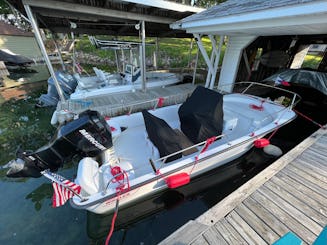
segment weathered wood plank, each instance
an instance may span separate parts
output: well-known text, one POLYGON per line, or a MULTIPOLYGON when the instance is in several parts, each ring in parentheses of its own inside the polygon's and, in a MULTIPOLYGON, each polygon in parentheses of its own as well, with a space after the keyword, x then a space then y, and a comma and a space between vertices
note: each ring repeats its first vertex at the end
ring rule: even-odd
POLYGON ((308 217, 318 224, 321 227, 327 224, 327 218, 320 213, 316 211, 316 210, 309 206, 303 201, 302 201, 305 197, 304 195, 299 199, 294 196, 293 197, 292 190, 286 186, 282 187, 276 184, 271 181, 270 181, 265 184, 267 188, 276 193, 293 206, 298 210, 303 213, 308 217), (287 189, 291 191, 291 192, 288 192, 287 189))
POLYGON ((283 171, 283 172, 278 173, 276 176, 286 183, 288 184, 286 185, 290 185, 295 189, 301 192, 307 196, 311 196, 310 197, 318 202, 320 206, 324 204, 326 200, 324 195, 320 193, 315 191, 303 184, 304 181, 299 178, 296 180, 292 178, 283 171))
POLYGON ((241 235, 237 232, 233 226, 224 219, 222 219, 213 226, 219 231, 222 236, 227 242, 229 244, 247 244, 247 243, 241 235))
POLYGON ((279 238, 279 236, 265 223, 255 214, 250 210, 242 203, 240 205, 235 208, 235 210, 241 218, 242 217, 256 232, 258 234, 269 244, 273 243, 273 242, 279 238))
MULTIPOLYGON (((316 210, 320 215, 324 217, 325 218, 319 217, 321 218, 323 223, 320 225, 327 224, 327 205, 326 207, 316 200, 313 198, 316 198, 309 194, 313 193, 309 188, 308 191, 302 189, 298 189, 296 185, 295 186, 291 183, 290 182, 286 182, 280 178, 276 177, 275 177, 270 180, 271 183, 284 187, 283 188, 290 191, 293 196, 299 199, 307 205, 312 208, 316 210)), ((319 195, 319 199, 320 197, 323 201, 323 197, 319 195)), ((326 198, 325 201, 327 201, 326 198)))
POLYGON ((302 153, 325 133, 323 129, 317 131, 294 148, 275 162, 268 167, 239 188, 221 201, 216 205, 210 209, 205 213, 196 219, 199 222, 209 225, 213 222, 216 222, 225 216, 246 198, 264 183, 286 166, 290 161, 292 161, 302 153))
MULTIPOLYGON (((210 243, 208 243, 204 237, 200 235, 201 236, 198 236, 192 243, 191 241, 191 245, 210 245, 210 243)), ((219 244, 225 245, 225 243, 214 243, 217 244, 221 245, 219 244)), ((174 243, 177 245, 182 245, 182 243, 174 243)))
POLYGON ((284 172, 288 175, 291 175, 293 179, 298 179, 302 181, 299 181, 314 191, 319 193, 323 195, 327 195, 327 189, 325 189, 326 185, 325 183, 313 178, 313 177, 305 173, 298 169, 288 166, 289 167, 282 172, 284 172))
POLYGON ((192 84, 182 84, 178 85, 169 86, 164 88, 160 87, 148 89, 145 93, 141 91, 130 92, 126 92, 109 95, 98 96, 86 99, 76 100, 75 101, 69 100, 63 103, 59 102, 57 106, 57 111, 63 110, 67 110, 71 111, 75 113, 79 113, 87 109, 97 110, 103 115, 110 116, 114 116, 123 114, 127 112, 132 108, 132 112, 139 111, 143 109, 152 109, 156 104, 157 99, 161 97, 165 98, 164 105, 168 105, 180 103, 184 102, 187 97, 192 93, 196 86, 192 84))
POLYGON ((317 235, 319 235, 321 228, 321 226, 319 225, 303 213, 289 203, 276 193, 275 193, 266 187, 267 186, 262 186, 258 191, 262 194, 266 196, 271 202, 273 202, 286 212, 296 220, 304 226, 313 233, 317 235))
POLYGON ((226 215, 226 220, 233 226, 246 241, 247 243, 252 244, 267 244, 261 236, 257 234, 255 230, 253 230, 251 226, 244 220, 234 211, 232 211, 227 217, 226 215))
POLYGON ((270 244, 289 231, 293 232, 303 240, 305 244, 311 244, 327 223, 327 155, 326 151, 327 137, 325 130, 320 129, 292 150, 245 184, 197 219, 195 220, 208 225, 205 229, 198 233, 198 237, 193 239, 189 237, 187 241, 179 240, 180 235, 169 241, 174 243, 163 243, 167 244, 219 244, 270 244))
POLYGON ((177 230, 176 231, 161 242, 159 244, 163 245, 182 244, 189 244, 204 231, 209 227, 201 223, 191 220, 188 222, 177 230))
POLYGON ((268 224, 270 228, 274 230, 280 237, 289 231, 288 227, 286 226, 278 219, 263 206, 251 197, 249 197, 244 201, 244 205, 246 206, 259 217, 267 224, 268 224))
POLYGON ((202 235, 208 244, 217 244, 226 245, 228 244, 223 237, 215 227, 216 226, 212 226, 202 234, 202 235))
POLYGON ((268 198, 265 194, 264 196, 261 192, 256 192, 252 194, 252 198, 262 205, 266 207, 269 212, 270 212, 286 226, 288 227, 289 231, 292 231, 304 241, 308 243, 313 243, 311 242, 315 239, 316 235, 309 230, 299 222, 291 216, 284 210, 282 209, 268 198))
POLYGON ((327 165, 326 162, 326 158, 321 156, 320 154, 312 150, 312 151, 307 150, 304 154, 302 154, 300 159, 304 161, 312 162, 321 164, 323 167, 323 169, 326 169, 327 165))
POLYGON ((327 184, 327 171, 323 171, 325 170, 317 166, 316 163, 309 163, 300 159, 295 159, 297 160, 292 162, 289 164, 314 177, 319 179, 327 184))

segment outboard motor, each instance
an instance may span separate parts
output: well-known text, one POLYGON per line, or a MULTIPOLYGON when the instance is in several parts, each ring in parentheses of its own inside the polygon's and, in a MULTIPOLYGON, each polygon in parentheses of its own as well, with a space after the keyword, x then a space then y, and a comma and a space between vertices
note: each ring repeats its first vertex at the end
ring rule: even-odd
POLYGON ((112 139, 110 127, 102 116, 96 111, 87 110, 79 115, 79 118, 59 127, 51 142, 34 152, 26 152, 18 153, 17 159, 11 161, 13 164, 7 163, 11 167, 7 173, 7 177, 39 177, 41 176, 40 172, 46 169, 50 169, 52 171, 57 171, 59 167, 62 167, 65 162, 71 161, 72 157, 77 154, 83 157, 95 157, 104 151, 108 148, 112 147, 112 139))

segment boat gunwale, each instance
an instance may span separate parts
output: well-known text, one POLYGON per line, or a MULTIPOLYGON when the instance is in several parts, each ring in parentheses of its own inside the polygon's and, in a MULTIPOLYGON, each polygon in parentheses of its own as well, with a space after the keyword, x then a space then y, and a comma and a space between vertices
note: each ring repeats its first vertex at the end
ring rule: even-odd
MULTIPOLYGON (((281 127, 293 120, 294 117, 296 117, 295 113, 294 116, 278 126, 260 134, 255 136, 236 144, 224 149, 220 151, 198 159, 196 164, 198 164, 216 156, 224 153, 256 139, 263 137, 263 136, 275 131, 276 129, 281 127)), ((102 198, 89 202, 90 198, 85 200, 81 200, 77 203, 75 199, 79 200, 78 197, 73 197, 70 201, 71 205, 75 208, 80 209, 84 209, 112 199, 117 199, 117 192, 105 194, 102 198)), ((121 193, 123 195, 142 187, 152 182, 154 182, 164 178, 176 172, 179 172, 193 165, 195 161, 192 162, 164 173, 159 174, 161 175, 156 175, 152 178, 137 184, 130 186, 129 190, 121 193)), ((98 192, 94 194, 84 198, 87 198, 96 195, 102 194, 102 192, 98 192)), ((142 198, 154 193, 154 191, 146 195, 142 197, 142 198)), ((194 175, 191 177, 195 177, 198 175, 194 175)), ((218 166, 213 169, 218 167, 218 166)))

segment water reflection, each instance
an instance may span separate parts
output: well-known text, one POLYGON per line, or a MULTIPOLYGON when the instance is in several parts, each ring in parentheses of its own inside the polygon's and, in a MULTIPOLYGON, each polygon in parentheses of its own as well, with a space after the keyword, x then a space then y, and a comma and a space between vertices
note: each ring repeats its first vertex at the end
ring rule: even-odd
POLYGON ((53 191, 52 184, 48 183, 43 183, 33 191, 26 196, 25 199, 29 199, 34 203, 34 207, 36 211, 40 211, 45 200, 46 199, 50 199, 52 196, 53 191))

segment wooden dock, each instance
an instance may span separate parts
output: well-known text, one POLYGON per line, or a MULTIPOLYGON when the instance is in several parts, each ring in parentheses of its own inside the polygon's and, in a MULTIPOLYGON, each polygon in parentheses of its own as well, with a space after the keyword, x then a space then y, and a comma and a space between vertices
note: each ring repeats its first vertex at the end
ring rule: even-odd
POLYGON ((56 111, 66 110, 75 113, 79 113, 87 109, 98 110, 103 116, 113 116, 140 111, 143 109, 151 109, 157 106, 160 98, 163 105, 170 105, 184 102, 190 95, 197 86, 190 83, 178 85, 148 89, 146 92, 138 91, 132 92, 118 93, 109 95, 95 97, 81 100, 68 100, 64 102, 58 102, 56 111))
POLYGON ((195 220, 191 220, 160 243, 161 245, 174 244, 184 245, 189 244, 195 245, 216 244, 271 244, 286 233, 291 231, 303 240, 304 244, 312 244, 327 223, 327 130, 320 129, 260 173, 195 220))

